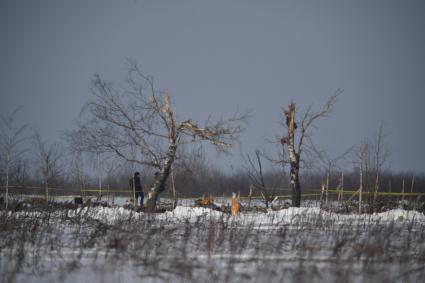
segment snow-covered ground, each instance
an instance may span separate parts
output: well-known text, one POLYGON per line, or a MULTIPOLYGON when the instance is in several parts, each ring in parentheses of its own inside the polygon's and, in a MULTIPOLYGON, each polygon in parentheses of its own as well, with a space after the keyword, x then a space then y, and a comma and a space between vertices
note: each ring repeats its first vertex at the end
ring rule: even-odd
MULTIPOLYGON (((178 206, 172 211, 168 211, 162 214, 156 214, 154 218, 157 220, 167 221, 171 223, 194 222, 198 222, 200 218, 218 221, 224 219, 240 225, 257 225, 259 230, 271 227, 278 227, 281 225, 291 225, 298 224, 303 221, 307 221, 310 223, 321 221, 331 222, 340 225, 365 224, 369 225, 374 224, 388 224, 412 222, 425 223, 425 214, 418 212, 399 209, 391 210, 386 212, 370 214, 342 214, 324 211, 316 207, 302 207, 298 208, 294 207, 277 211, 270 210, 266 213, 254 212, 241 213, 236 216, 230 216, 229 214, 207 208, 182 206, 178 206)), ((94 208, 80 208, 70 212, 70 215, 84 214, 87 213, 91 218, 99 220, 106 223, 112 224, 119 220, 125 220, 131 218, 142 218, 146 214, 142 212, 136 212, 120 207, 98 207, 94 208)))
POLYGON ((142 280, 148 282, 323 282, 421 282, 425 275, 425 215, 415 211, 395 210, 374 214, 339 214, 323 211, 315 207, 291 208, 263 213, 244 213, 234 216, 209 209, 180 206, 173 210, 160 214, 139 213, 117 206, 45 211, 0 212, 1 227, 0 232, 0 272, 4 281, 31 282, 138 282, 142 280))

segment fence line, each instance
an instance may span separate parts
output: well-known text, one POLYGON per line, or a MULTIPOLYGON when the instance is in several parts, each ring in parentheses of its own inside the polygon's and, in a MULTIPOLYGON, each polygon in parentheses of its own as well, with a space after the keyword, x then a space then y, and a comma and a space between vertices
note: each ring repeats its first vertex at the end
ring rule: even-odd
MULTIPOLYGON (((131 190, 111 190, 106 188, 99 190, 101 189, 82 189, 66 188, 62 188, 48 187, 49 192, 50 191, 59 191, 78 192, 98 192, 107 193, 111 192, 120 193, 129 193, 134 192, 131 190)), ((12 188, 19 189, 28 189, 45 190, 45 187, 31 186, 8 186, 10 190, 12 188)), ((0 186, 1 189, 5 189, 5 186, 0 186)))
MULTIPOLYGON (((83 193, 88 192, 101 193, 105 195, 109 194, 122 193, 133 193, 133 190, 111 190, 106 188, 104 189, 81 189, 61 188, 49 187, 48 190, 51 191, 67 191, 70 193, 80 192, 83 193)), ((377 192, 376 194, 380 196, 425 196, 425 193, 421 193, 394 192, 377 192)), ((360 192, 357 190, 350 190, 332 189, 327 192, 333 194, 356 195, 360 192)), ((18 189, 45 190, 45 187, 31 186, 7 186, 11 189, 18 189)), ((321 193, 320 190, 315 191, 311 190, 303 190, 307 192, 301 194, 301 196, 307 197, 310 196, 320 196, 321 193)), ((262 196, 241 196, 240 199, 262 199, 262 196)), ((184 194, 180 192, 176 191, 177 194, 184 198, 189 199, 196 199, 200 197, 188 197, 184 194)), ((290 194, 282 194, 280 195, 276 195, 273 197, 282 198, 287 198, 293 196, 290 194)), ((371 194, 375 194, 375 192, 362 191, 362 194, 365 195, 371 194)), ((290 192, 290 189, 280 188, 279 191, 286 191, 290 192)), ((5 189, 5 186, 0 186, 1 189, 5 189)))

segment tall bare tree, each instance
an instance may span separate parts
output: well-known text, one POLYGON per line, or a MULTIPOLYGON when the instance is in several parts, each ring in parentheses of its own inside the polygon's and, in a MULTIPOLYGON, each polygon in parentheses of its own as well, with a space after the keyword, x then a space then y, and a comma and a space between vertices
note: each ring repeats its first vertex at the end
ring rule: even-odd
POLYGON ((43 185, 45 193, 45 200, 47 205, 49 198, 49 185, 52 180, 58 177, 60 173, 59 162, 61 154, 58 144, 53 143, 49 145, 43 140, 39 132, 35 129, 34 136, 34 145, 36 156, 36 160, 39 166, 42 176, 43 185))
POLYGON ((73 184, 80 188, 80 192, 82 195, 83 191, 84 187, 85 187, 86 179, 84 172, 84 153, 82 152, 77 151, 73 152, 72 150, 71 155, 72 160, 70 166, 70 172, 74 180, 76 180, 77 181, 73 184))
POLYGON ((309 132, 315 121, 320 118, 325 117, 331 112, 337 97, 342 91, 338 89, 327 101, 320 111, 316 112, 312 112, 312 108, 311 105, 301 117, 300 123, 297 123, 296 112, 296 106, 294 102, 291 102, 287 108, 282 108, 285 120, 282 124, 287 129, 287 135, 281 139, 282 146, 286 145, 287 149, 290 167, 290 178, 292 194, 292 206, 299 207, 301 202, 301 187, 299 177, 300 164, 301 160, 301 156, 307 142, 311 142, 309 135, 309 132))
POLYGON ((27 126, 26 124, 19 126, 15 125, 16 121, 16 116, 20 109, 21 108, 16 108, 11 114, 6 117, 0 116, 0 153, 4 168, 5 174, 5 200, 6 208, 8 207, 9 199, 9 192, 10 170, 12 165, 26 150, 21 148, 21 144, 25 141, 24 133, 27 126))
MULTIPOLYGON (((100 137, 94 132, 92 132, 90 127, 93 120, 84 124, 79 124, 77 129, 70 131, 66 133, 67 142, 71 152, 82 157, 84 153, 88 153, 89 160, 90 160, 96 172, 98 187, 98 194, 100 200, 102 196, 102 176, 101 174, 102 168, 101 164, 110 156, 104 156, 107 151, 102 145, 102 141, 100 141, 100 137)), ((83 169, 84 162, 80 162, 80 168, 83 169)))
POLYGON ((73 131, 69 132, 65 135, 66 141, 67 139, 68 148, 70 152, 73 159, 72 161, 71 170, 72 173, 77 180, 80 188, 81 195, 83 194, 83 190, 85 186, 86 180, 84 170, 85 160, 84 155, 85 151, 82 147, 82 137, 80 131, 73 131))
POLYGON ((242 130, 241 123, 246 117, 242 115, 237 115, 232 118, 215 122, 208 121, 202 126, 190 119, 179 121, 175 116, 170 97, 167 93, 159 91, 155 88, 154 79, 150 76, 144 75, 135 62, 128 62, 128 76, 124 86, 114 87, 112 83, 103 80, 100 76, 96 75, 92 83, 93 100, 86 104, 83 110, 83 123, 80 129, 85 137, 83 143, 112 154, 119 156, 127 162, 133 162, 139 166, 153 167, 157 174, 147 197, 147 211, 154 211, 158 197, 164 190, 167 179, 170 174, 172 165, 176 158, 177 149, 186 144, 204 142, 212 144, 217 150, 225 152, 233 145, 235 140, 242 130), (138 153, 135 157, 130 149, 131 145, 138 149, 138 153))

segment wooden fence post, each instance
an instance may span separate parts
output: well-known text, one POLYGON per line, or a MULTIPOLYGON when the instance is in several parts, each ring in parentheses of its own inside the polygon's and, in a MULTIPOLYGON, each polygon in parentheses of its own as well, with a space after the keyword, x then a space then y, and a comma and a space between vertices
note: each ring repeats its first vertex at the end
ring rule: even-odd
POLYGON ((363 183, 363 168, 365 153, 365 146, 363 143, 360 147, 360 169, 359 176, 360 180, 359 196, 359 214, 361 214, 362 210, 362 201, 363 183))
POLYGON ((405 181, 403 177, 402 184, 402 201, 404 204, 405 194, 405 181))

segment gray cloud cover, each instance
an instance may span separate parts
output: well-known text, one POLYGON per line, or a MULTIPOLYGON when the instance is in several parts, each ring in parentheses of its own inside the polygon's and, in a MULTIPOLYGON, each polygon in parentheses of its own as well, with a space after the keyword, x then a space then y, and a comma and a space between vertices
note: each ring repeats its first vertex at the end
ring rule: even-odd
MULTIPOLYGON (((115 82, 123 81, 125 57, 135 58, 145 71, 155 77, 159 88, 170 91, 180 117, 201 120, 211 114, 218 117, 231 115, 236 109, 254 109, 247 132, 242 137, 244 151, 267 146, 263 141, 283 132, 278 123, 282 107, 292 99, 304 108, 311 104, 319 106, 338 88, 345 89, 331 117, 320 122, 314 134, 318 144, 336 154, 351 145, 357 145, 384 121, 390 134, 387 139, 391 152, 391 169, 425 171, 425 133, 423 124, 425 115, 425 1, 356 1, 1 1, 0 6, 0 83, 1 113, 9 112, 19 105, 23 106, 21 119, 36 125, 50 139, 58 139, 61 132, 72 127, 81 107, 90 95, 90 80, 96 72, 115 82)), ((237 162, 231 158, 224 162, 237 162)))

